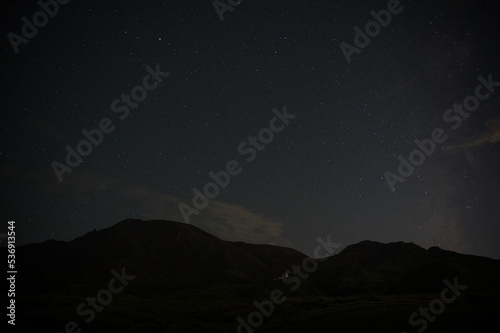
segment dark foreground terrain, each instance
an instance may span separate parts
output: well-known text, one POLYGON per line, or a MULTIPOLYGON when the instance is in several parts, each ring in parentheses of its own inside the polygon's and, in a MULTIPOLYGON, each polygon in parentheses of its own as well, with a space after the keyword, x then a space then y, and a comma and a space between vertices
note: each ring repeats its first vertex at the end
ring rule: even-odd
POLYGON ((285 280, 279 278, 294 265, 301 265, 307 256, 290 248, 223 241, 193 226, 169 221, 126 220, 108 229, 92 232, 70 242, 51 241, 18 247, 18 259, 23 265, 23 275, 18 275, 16 329, 21 332, 285 332, 415 332, 419 330, 427 332, 500 332, 497 316, 500 312, 500 261, 491 259, 460 254, 435 248, 426 250, 411 243, 396 243, 384 244, 368 241, 349 246, 340 253, 318 263, 317 268, 305 277, 293 273, 285 280), (416 313, 411 324, 408 319, 414 313, 430 307, 426 315, 416 313))

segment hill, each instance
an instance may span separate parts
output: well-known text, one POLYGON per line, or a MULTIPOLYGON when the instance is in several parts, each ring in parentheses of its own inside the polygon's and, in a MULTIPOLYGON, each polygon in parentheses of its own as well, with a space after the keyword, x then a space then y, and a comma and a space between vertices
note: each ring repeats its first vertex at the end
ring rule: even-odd
MULTIPOLYGON (((352 332, 400 330, 408 326, 408 316, 422 305, 439 297, 445 278, 452 282, 456 277, 460 284, 467 286, 467 292, 453 304, 447 306, 446 314, 429 331, 470 331, 480 321, 484 327, 494 325, 500 302, 500 261, 447 251, 434 247, 427 250, 412 243, 397 242, 388 244, 366 241, 348 246, 338 254, 318 262, 318 268, 299 284, 298 290, 291 290, 290 284, 276 278, 295 265, 300 265, 307 256, 294 249, 276 246, 224 241, 191 225, 169 221, 145 221, 129 219, 103 230, 90 232, 70 242, 50 241, 18 247, 16 254, 22 274, 17 275, 16 292, 20 316, 17 327, 30 332, 64 331, 65 324, 74 320, 84 332, 213 332, 236 331, 238 317, 246 318, 256 310, 255 302, 268 300, 272 291, 281 290, 287 301, 279 306, 261 328, 266 332, 297 332, 306 329, 321 331, 334 327, 352 332), (77 307, 110 287, 108 283, 113 277, 112 270, 123 270, 135 278, 104 307, 89 324, 84 317, 75 315, 77 307), (471 315, 465 326, 461 321, 465 314, 471 315)), ((297 274, 290 277, 298 280, 297 274)))
POLYGON ((39 244, 34 244, 18 247, 17 260, 23 263, 24 279, 20 281, 24 284, 22 289, 32 292, 54 290, 76 284, 98 283, 108 279, 110 270, 125 267, 128 273, 138 276, 140 283, 159 284, 169 282, 179 282, 192 284, 207 283, 242 283, 259 280, 273 279, 279 276, 294 263, 301 262, 305 255, 293 249, 269 245, 261 245, 224 241, 191 225, 169 221, 146 221, 129 219, 101 231, 92 231, 81 237, 69 242, 49 241, 39 244))

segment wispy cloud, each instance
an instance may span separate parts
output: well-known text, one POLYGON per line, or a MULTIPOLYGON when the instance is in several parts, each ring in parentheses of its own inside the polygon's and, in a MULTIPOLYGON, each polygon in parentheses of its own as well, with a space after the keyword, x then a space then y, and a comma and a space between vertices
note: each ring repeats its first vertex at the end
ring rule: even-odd
POLYGON ((270 244, 282 246, 292 246, 291 242, 287 240, 283 237, 283 224, 272 219, 260 215, 242 206, 220 202, 212 201, 207 209, 202 213, 204 216, 200 216, 200 223, 194 222, 194 224, 215 235, 226 240, 235 241, 242 241, 251 243, 266 244, 270 244))
MULTIPOLYGON (((98 191, 112 193, 114 198, 106 202, 106 206, 109 216, 123 215, 127 210, 127 205, 133 203, 136 213, 135 218, 148 219, 158 219, 176 221, 183 221, 177 205, 181 202, 186 202, 185 198, 179 198, 165 193, 160 190, 136 183, 132 181, 92 172, 80 172, 74 174, 62 183, 44 181, 37 183, 49 197, 72 206, 74 203, 90 201, 98 191)), ((261 215, 243 206, 212 200, 209 205, 200 215, 192 220, 194 225, 224 240, 239 241, 261 244, 271 244, 283 246, 292 246, 291 242, 285 239, 283 235, 283 223, 274 220, 261 215)), ((25 179, 34 180, 30 176, 25 179)), ((122 216, 126 218, 133 216, 122 216)))
POLYGON ((109 210, 121 211, 125 211, 128 203, 133 203, 133 207, 138 207, 137 211, 142 211, 143 215, 134 217, 146 219, 157 219, 180 220, 177 204, 181 201, 175 197, 156 189, 139 184, 132 181, 91 172, 80 172, 68 177, 67 181, 54 185, 54 183, 43 183, 45 193, 50 193, 59 200, 66 202, 81 202, 90 199, 95 193, 102 192, 108 192, 113 194, 114 198, 110 199, 107 203, 109 210))
POLYGON ((470 139, 463 143, 455 145, 445 147, 444 149, 449 152, 454 153, 464 150, 476 147, 482 146, 488 143, 491 144, 496 143, 500 141, 500 115, 496 118, 492 119, 487 122, 485 131, 479 138, 475 139, 470 139))

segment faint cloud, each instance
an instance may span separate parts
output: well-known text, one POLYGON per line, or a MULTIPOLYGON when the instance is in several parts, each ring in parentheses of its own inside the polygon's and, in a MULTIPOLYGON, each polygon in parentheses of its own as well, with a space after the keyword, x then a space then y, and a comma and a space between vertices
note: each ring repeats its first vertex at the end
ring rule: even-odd
POLYGON ((283 246, 291 246, 291 242, 283 238, 283 224, 266 217, 261 216, 242 206, 225 203, 212 200, 211 204, 203 214, 203 221, 195 224, 199 227, 225 240, 236 241, 242 241, 250 243, 263 244, 269 244, 283 246))
POLYGON ((443 249, 451 250, 459 252, 464 252, 464 232, 460 227, 458 212, 452 209, 445 209, 441 211, 434 213, 424 227, 426 233, 426 237, 433 246, 437 246, 443 249))
POLYGON ((401 93, 406 90, 415 85, 417 81, 418 80, 414 79, 405 81, 401 80, 394 84, 388 86, 386 90, 387 91, 385 94, 377 96, 376 99, 378 101, 389 99, 401 93))
POLYGON ((69 178, 66 182, 60 183, 56 183, 48 179, 42 179, 39 184, 44 192, 51 195, 59 201, 68 202, 81 201, 89 200, 90 195, 106 188, 113 188, 117 190, 119 189, 120 185, 124 184, 123 181, 116 178, 106 176, 101 174, 90 172, 84 172, 80 173, 75 173, 74 177, 69 178))
POLYGON ((179 214, 177 206, 181 201, 177 198, 147 187, 142 185, 136 185, 124 184, 121 187, 120 193, 129 199, 139 204, 146 213, 145 214, 147 219, 159 219, 175 221, 179 219, 179 214))
POLYGON ((445 147, 444 150, 453 153, 464 150, 476 147, 483 146, 484 144, 491 143, 489 144, 500 142, 500 116, 497 117, 486 122, 486 131, 479 138, 475 139, 470 139, 465 142, 464 143, 445 147))
MULTIPOLYGON (((113 195, 112 199, 106 201, 106 210, 110 212, 111 216, 127 214, 127 208, 133 206, 136 213, 133 217, 143 219, 180 221, 181 217, 177 206, 183 199, 166 194, 161 191, 141 184, 137 184, 130 180, 112 177, 94 172, 80 172, 69 178, 65 182, 56 184, 48 179, 35 177, 31 173, 23 174, 21 182, 35 181, 37 187, 41 188, 48 198, 73 206, 75 202, 80 203, 90 201, 100 192, 104 194, 113 195)), ((257 244, 268 244, 291 247, 292 243, 283 237, 283 224, 272 219, 260 215, 242 206, 221 202, 213 200, 210 205, 197 219, 196 226, 222 239, 232 241, 240 241, 257 244)), ((4 171, 4 173, 10 174, 11 167, 4 171)))
POLYGON ((99 195, 107 196, 106 205, 107 211, 114 215, 122 215, 127 212, 127 208, 134 207, 134 212, 141 212, 141 216, 132 216, 137 218, 150 219, 161 219, 178 220, 179 215, 177 206, 180 200, 155 189, 123 179, 109 176, 96 172, 82 172, 76 174, 63 183, 56 183, 49 176, 38 173, 36 168, 24 173, 13 165, 3 165, 0 169, 0 175, 14 180, 25 187, 30 183, 35 188, 44 193, 44 197, 49 200, 65 204, 69 207, 74 207, 75 203, 99 202, 94 199, 99 195))

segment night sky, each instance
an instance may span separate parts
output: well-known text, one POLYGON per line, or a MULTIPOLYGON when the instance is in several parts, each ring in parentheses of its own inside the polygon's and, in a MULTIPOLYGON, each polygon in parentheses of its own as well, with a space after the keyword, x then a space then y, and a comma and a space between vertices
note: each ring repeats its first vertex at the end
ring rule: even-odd
POLYGON ((7 220, 15 220, 17 245, 54 239, 68 241, 95 229, 100 230, 128 218, 185 221, 179 207, 190 207, 190 223, 225 240, 286 245, 311 255, 318 237, 330 236, 344 246, 368 239, 381 242, 409 241, 426 248, 433 246, 464 253, 500 258, 500 153, 500 106, 499 15, 495 1, 366 1, 244 1, 233 7, 234 1, 219 1, 220 17, 212 1, 69 1, 51 16, 35 15, 39 26, 36 33, 23 27, 41 8, 36 1, 0 1, 2 33, 2 107, 0 169, 3 233, 7 232, 7 220), (390 181, 399 178, 398 165, 418 147, 414 140, 429 143, 435 129, 441 141, 430 154, 413 153, 414 172, 389 186, 390 181), (199 198, 197 210, 192 203, 195 188, 203 192, 206 184, 214 181, 209 174, 227 170, 234 172, 225 188, 211 187, 208 206, 199 198), (369 23, 369 43, 354 30, 356 26, 366 35, 365 24, 375 20, 371 13, 389 9, 391 20, 379 17, 385 27, 369 23), (98 145, 81 143, 87 130, 98 145), (67 145, 72 150, 71 169, 66 161, 67 145), (460 106, 467 97, 472 113, 460 106), (54 165, 62 169, 59 181, 54 165), (478 90, 482 100, 473 97, 478 90))

